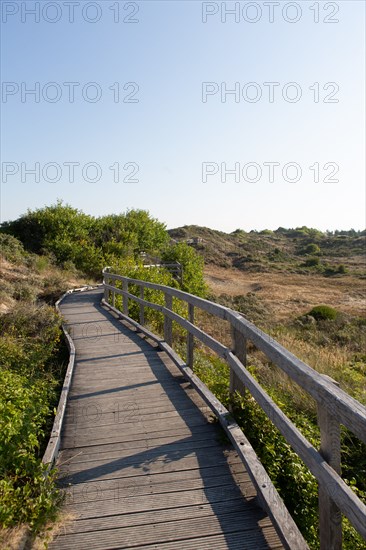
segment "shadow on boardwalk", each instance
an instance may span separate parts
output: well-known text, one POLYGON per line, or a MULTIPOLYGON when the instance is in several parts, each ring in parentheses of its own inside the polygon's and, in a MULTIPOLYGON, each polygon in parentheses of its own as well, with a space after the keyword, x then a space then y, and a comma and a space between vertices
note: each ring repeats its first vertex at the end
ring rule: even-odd
POLYGON ((232 450, 222 444, 221 430, 217 426, 209 423, 197 405, 200 401, 187 384, 178 370, 165 355, 108 313, 100 304, 102 293, 98 290, 68 296, 61 307, 76 346, 76 366, 68 405, 60 458, 60 485, 67 488, 66 509, 76 515, 76 520, 52 543, 51 548, 120 548, 203 549, 207 548, 248 549, 282 548, 272 524, 256 503, 254 490, 243 467, 232 450))

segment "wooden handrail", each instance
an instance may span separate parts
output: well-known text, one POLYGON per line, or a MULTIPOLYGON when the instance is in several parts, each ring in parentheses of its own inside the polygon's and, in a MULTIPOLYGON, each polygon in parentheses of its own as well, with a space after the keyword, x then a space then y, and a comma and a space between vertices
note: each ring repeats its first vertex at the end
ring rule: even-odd
MULTIPOLYGON (((103 270, 104 299, 103 303, 156 340, 171 356, 201 394, 204 386, 204 397, 211 408, 217 412, 217 402, 214 408, 209 390, 192 374, 194 338, 199 340, 227 361, 230 369, 230 392, 249 392, 316 478, 319 484, 319 501, 321 509, 319 526, 320 544, 321 550, 342 550, 341 514, 345 515, 366 541, 366 507, 340 476, 340 424, 344 425, 366 444, 366 407, 343 391, 327 376, 320 374, 295 356, 268 335, 238 313, 228 308, 177 289, 158 284, 126 277, 103 270), (247 341, 250 341, 295 382, 316 400, 318 408, 318 420, 321 436, 321 447, 318 452, 274 402, 245 367, 247 341), (216 340, 194 324, 194 311, 195 307, 231 324, 233 343, 232 350, 216 340), (164 314, 164 340, 151 334, 144 326, 144 310, 145 306, 164 314), (187 331, 187 364, 183 363, 172 348, 172 321, 176 322, 187 331), (165 306, 156 304, 143 298, 145 288, 164 292, 165 306), (188 320, 172 311, 172 297, 177 298, 188 304, 188 320), (140 324, 128 317, 129 299, 139 304, 140 312, 140 324), (123 313, 113 307, 115 294, 123 296, 123 313), (140 295, 136 296, 127 290, 130 284, 140 287, 140 295), (118 281, 122 283, 122 289, 112 284, 118 281), (111 293, 113 305, 108 304, 111 293)), ((257 489, 261 495, 267 511, 273 519, 279 534, 284 542, 294 544, 292 524, 289 535, 288 518, 284 512, 278 516, 270 508, 270 500, 253 472, 257 469, 252 459, 247 461, 249 455, 243 459, 249 469, 257 489)), ((304 549, 307 545, 298 532, 299 543, 296 547, 304 549)), ((227 425, 217 414, 225 430, 227 425)), ((235 438, 234 445, 240 445, 235 438)), ((276 507, 280 501, 276 498, 276 507)), ((272 485, 271 492, 276 491, 272 485)))
MULTIPOLYGON (((320 406, 327 408, 329 413, 350 430, 361 440, 366 444, 366 408, 340 388, 335 387, 333 382, 326 376, 319 373, 299 359, 271 337, 239 314, 231 309, 174 288, 108 273, 103 272, 104 276, 113 277, 113 280, 123 281, 128 284, 133 284, 160 291, 180 299, 185 302, 201 309, 221 319, 228 321, 238 332, 242 334, 270 359, 274 364, 280 368, 317 401, 320 406)), ((128 298, 135 299, 136 297, 132 295, 128 298)))

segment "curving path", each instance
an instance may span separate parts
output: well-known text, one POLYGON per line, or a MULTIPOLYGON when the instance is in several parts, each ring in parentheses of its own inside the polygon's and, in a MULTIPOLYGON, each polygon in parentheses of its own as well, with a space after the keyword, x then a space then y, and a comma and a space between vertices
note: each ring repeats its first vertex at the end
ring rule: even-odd
POLYGON ((50 545, 51 549, 78 550, 91 549, 221 550, 277 549, 283 547, 269 519, 257 504, 255 491, 242 464, 231 447, 225 443, 222 433, 198 395, 183 378, 168 356, 100 306, 102 289, 67 295, 60 307, 76 347, 76 363, 67 408, 58 462, 61 484, 65 489, 65 510, 70 519, 50 545))

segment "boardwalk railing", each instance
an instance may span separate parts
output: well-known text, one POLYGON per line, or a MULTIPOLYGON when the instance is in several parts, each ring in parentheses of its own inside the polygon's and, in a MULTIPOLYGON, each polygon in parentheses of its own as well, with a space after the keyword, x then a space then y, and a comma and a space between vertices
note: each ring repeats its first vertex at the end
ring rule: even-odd
POLYGON ((344 426, 366 444, 366 408, 338 387, 332 379, 315 371, 292 354, 272 338, 233 310, 173 288, 110 273, 107 267, 103 272, 104 298, 102 302, 118 315, 158 342, 160 347, 168 353, 215 413, 247 468, 264 507, 271 518, 284 543, 291 548, 307 548, 306 544, 251 446, 227 410, 208 389, 193 373, 193 354, 195 337, 226 361, 230 368, 230 392, 248 390, 270 419, 319 482, 319 533, 321 550, 342 550, 342 515, 346 516, 366 541, 366 507, 341 477, 340 424, 344 426), (248 341, 265 354, 269 360, 281 369, 317 402, 321 442, 319 451, 307 440, 246 369, 246 354, 248 341), (232 348, 227 347, 196 326, 194 319, 195 307, 231 324, 232 348), (185 364, 172 348, 173 338, 172 324, 173 320, 187 331, 187 360, 185 364), (164 340, 151 333, 145 326, 145 307, 161 312, 164 316, 164 340), (151 289, 163 292, 165 297, 165 306, 144 300, 144 289, 151 289), (173 297, 177 298, 188 305, 188 320, 172 311, 173 297), (139 303, 139 324, 129 317, 129 300, 139 303), (115 308, 115 295, 122 296, 122 312, 115 308), (129 285, 135 285, 140 288, 139 297, 129 292, 129 285))

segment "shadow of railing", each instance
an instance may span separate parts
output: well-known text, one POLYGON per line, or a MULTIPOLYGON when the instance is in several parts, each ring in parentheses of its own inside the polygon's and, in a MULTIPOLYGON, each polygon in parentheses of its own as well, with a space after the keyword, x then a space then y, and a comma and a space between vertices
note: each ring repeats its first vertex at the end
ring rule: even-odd
MULTIPOLYGON (((70 503, 90 502, 92 509, 91 514, 100 517, 141 511, 141 499, 145 499, 145 512, 162 510, 164 502, 171 508, 182 508, 182 522, 192 506, 199 511, 199 506, 207 518, 213 515, 216 519, 216 534, 221 530, 228 548, 237 547, 239 533, 248 532, 248 546, 243 535, 243 549, 254 543, 257 548, 270 548, 258 522, 266 516, 256 503, 252 489, 249 496, 245 496, 236 482, 228 464, 226 447, 218 442, 220 435, 219 428, 210 424, 182 387, 183 376, 174 376, 162 360, 152 353, 153 347, 136 333, 117 320, 100 305, 102 291, 94 291, 75 296, 71 295, 64 302, 69 307, 73 300, 87 304, 102 318, 99 327, 96 331, 95 339, 110 336, 115 331, 123 337, 121 342, 113 341, 113 355, 105 356, 105 344, 101 356, 90 358, 91 362, 114 360, 140 354, 145 356, 150 369, 152 379, 142 383, 131 384, 77 394, 71 391, 66 418, 65 431, 71 433, 84 426, 95 434, 95 446, 100 444, 98 439, 112 422, 115 433, 135 427, 131 448, 126 456, 118 456, 119 450, 105 438, 105 455, 115 455, 107 457, 81 454, 87 439, 75 439, 75 448, 62 451, 61 460, 68 463, 61 468, 64 473, 60 485, 67 488, 70 503), (118 403, 117 393, 136 390, 131 396, 129 408, 123 419, 123 409, 127 402, 122 402, 122 416, 111 415, 111 411, 102 411, 98 418, 74 418, 70 409, 87 398, 95 405, 100 401, 106 407, 104 397, 113 396, 114 403, 118 403), (139 398, 139 390, 159 385, 169 400, 172 410, 167 414, 148 415, 149 400, 145 403, 139 398), (162 427, 167 433, 183 431, 182 437, 169 443, 154 443, 154 428, 162 439, 162 427), (126 341, 130 341, 138 348, 137 352, 125 353, 123 348, 126 341), (194 469, 194 482, 190 483, 187 473, 194 469), (140 476, 147 476, 145 484, 140 476)), ((74 333, 76 347, 78 343, 77 326, 82 333, 84 321, 74 323, 67 314, 70 330, 74 333)), ((77 359, 75 373, 86 366, 90 359, 77 359)), ((205 530, 204 524, 199 532, 186 533, 189 538, 201 537, 205 530)), ((103 373, 103 366, 92 367, 103 373)), ((93 445, 93 435, 88 443, 93 445)))

